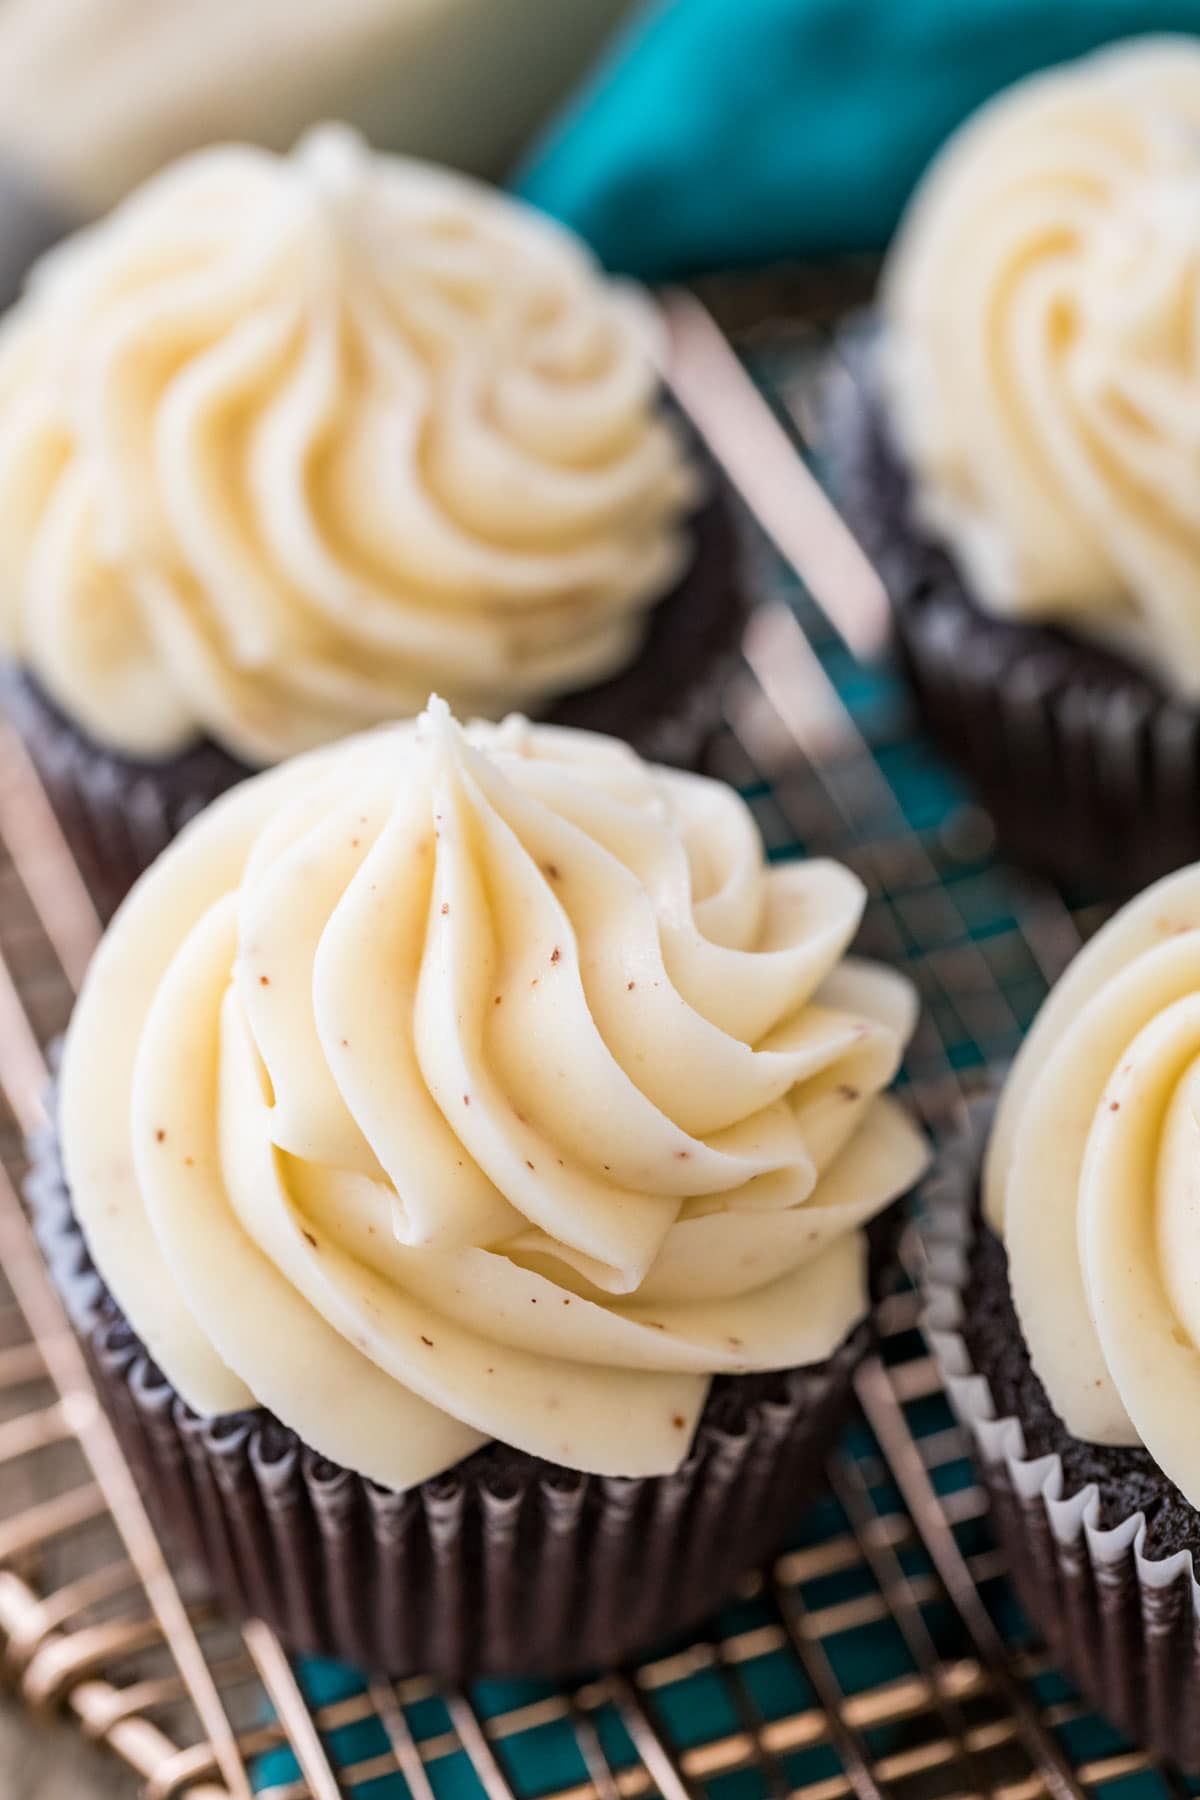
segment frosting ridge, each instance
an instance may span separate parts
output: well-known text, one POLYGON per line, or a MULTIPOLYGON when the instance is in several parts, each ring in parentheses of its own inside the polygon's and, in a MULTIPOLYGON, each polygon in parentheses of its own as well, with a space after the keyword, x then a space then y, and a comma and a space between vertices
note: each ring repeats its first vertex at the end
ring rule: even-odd
POLYGON ((0 332, 0 523, 10 558, 0 644, 96 742, 139 759, 164 759, 206 735, 247 763, 260 766, 377 722, 418 712, 433 684, 471 713, 534 707, 612 674, 635 655, 650 606, 667 593, 685 566, 698 477, 659 402, 657 326, 648 303, 606 278, 580 242, 532 209, 447 169, 372 153, 347 129, 323 127, 283 158, 247 146, 223 146, 188 157, 145 185, 107 219, 49 254, 0 332))
POLYGON ((1183 37, 1135 40, 1026 80, 981 109, 938 155, 904 218, 885 273, 882 369, 897 438, 913 473, 916 513, 959 557, 978 600, 995 613, 1059 622, 1102 640, 1148 666, 1173 690, 1200 696, 1200 450, 1194 425, 1200 382, 1193 298, 1200 258, 1200 47, 1183 37))
POLYGON ((1035 1369, 1069 1431, 1100 1444, 1143 1444, 1192 1504, 1200 1503, 1200 1458, 1190 1426, 1200 1395, 1200 1252, 1200 867, 1168 876, 1119 912, 1083 949, 1053 991, 1019 1053, 1002 1096, 985 1166, 984 1199, 989 1220, 1006 1240, 1013 1297, 1035 1369))
POLYGON ((684 1458, 712 1376, 823 1360, 866 1310, 864 1223, 910 1185, 926 1159, 921 1138, 885 1089, 914 1022, 913 991, 900 976, 844 956, 863 905, 858 880, 830 862, 767 866, 748 808, 720 783, 647 766, 612 740, 509 721, 462 730, 439 701, 416 723, 349 739, 242 785, 186 830, 125 903, 90 972, 68 1038, 60 1099, 64 1158, 76 1209, 99 1269, 157 1363, 199 1412, 266 1404, 318 1451, 397 1488, 412 1485, 493 1437, 576 1468, 629 1476, 668 1471, 684 1458))

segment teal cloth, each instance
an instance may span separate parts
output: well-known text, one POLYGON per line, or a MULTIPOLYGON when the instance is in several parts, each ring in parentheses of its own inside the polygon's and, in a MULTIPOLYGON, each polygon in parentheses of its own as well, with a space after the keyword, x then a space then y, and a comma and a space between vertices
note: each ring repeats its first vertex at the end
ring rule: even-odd
POLYGON ((1200 0, 652 0, 620 37, 606 61, 518 172, 516 185, 526 197, 579 230, 611 268, 653 280, 795 256, 877 249, 885 242, 918 175, 947 133, 988 96, 1034 69, 1073 57, 1110 40, 1136 33, 1200 31, 1200 0))

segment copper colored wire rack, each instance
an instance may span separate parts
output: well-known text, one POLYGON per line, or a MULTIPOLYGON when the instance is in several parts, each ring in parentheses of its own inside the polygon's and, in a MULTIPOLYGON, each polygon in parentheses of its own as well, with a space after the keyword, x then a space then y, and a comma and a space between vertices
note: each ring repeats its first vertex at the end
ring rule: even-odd
MULTIPOLYGON (((176 1584, 41 1263, 19 1199, 24 1133, 40 1119, 49 1046, 62 1029, 99 928, 95 910, 17 740, 0 727, 0 1649, 5 1677, 32 1708, 61 1708, 135 1771, 150 1799, 268 1795, 270 1800, 578 1800, 632 1800, 657 1793, 669 1800, 822 1800, 976 1796, 1176 1795, 1184 1784, 1092 1719, 1019 1620, 986 1526, 986 1502, 918 1331, 912 1290, 894 1293, 882 1312, 880 1349, 860 1371, 858 1417, 829 1463, 829 1491, 773 1567, 752 1578, 708 1630, 571 1690, 511 1682, 449 1692, 423 1680, 314 1686, 261 1624, 230 1625, 176 1584)), ((920 985, 925 1013, 905 1070, 911 1100, 935 1134, 945 1132, 982 1065, 1011 1052, 1038 997, 1092 923, 1048 890, 1020 883, 991 859, 989 825, 914 733, 893 679, 857 665, 840 633, 776 556, 752 545, 762 596, 711 752, 712 768, 748 794, 771 851, 837 855, 861 873, 871 894, 863 947, 908 968, 920 985)), ((828 317, 757 317, 738 336, 746 365, 797 449, 807 455, 818 439, 813 394, 832 353, 828 317)), ((748 494, 769 522, 781 498, 748 494)))

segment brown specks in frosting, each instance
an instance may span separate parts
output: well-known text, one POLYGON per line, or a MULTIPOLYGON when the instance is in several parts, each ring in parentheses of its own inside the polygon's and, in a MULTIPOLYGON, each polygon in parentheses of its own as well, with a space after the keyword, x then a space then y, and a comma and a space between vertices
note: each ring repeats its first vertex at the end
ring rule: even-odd
POLYGON ((838 1097, 849 1102, 857 1100, 860 1096, 860 1090, 854 1085, 847 1083, 841 1083, 836 1087, 835 1092, 838 1097))
MULTIPOLYGON (((709 1161, 706 1143, 711 1131, 717 1130, 729 1102, 720 1082, 722 1067, 714 1068, 712 1079, 704 1084, 704 1092, 691 1095, 685 1075, 669 1082, 664 1075, 661 1117, 667 1124, 647 1125, 643 1134, 641 1109, 631 1117, 631 1127, 627 1133, 623 1117, 605 1123, 605 1135, 578 1145, 571 1132, 574 1095, 587 1085, 581 1079, 592 1072, 589 1064, 578 1061, 568 1033, 562 1034, 566 1040, 561 1054, 542 1059, 536 1066, 534 1076, 539 1086, 533 1091, 525 1044, 510 1042, 507 1026, 520 1026, 521 1005, 532 977, 524 971, 532 967, 535 986, 544 969, 552 976, 545 986, 546 992, 537 996, 537 1007, 564 1004, 573 1008, 580 1004, 576 993, 577 972, 585 982, 605 980, 602 959, 611 920, 582 915, 574 925, 567 915, 571 910, 559 911, 554 922, 544 925, 546 903, 568 901, 570 897, 555 891, 553 897, 544 882, 560 879, 581 889, 589 877, 585 862, 579 862, 579 880, 557 865, 547 871, 541 884, 537 881, 538 861, 536 853, 531 863, 521 865, 532 876, 541 901, 526 911, 523 905, 526 890, 504 886, 503 893, 511 899, 510 913, 498 922, 494 940, 485 921, 467 917, 461 904, 455 917, 455 933, 463 932, 463 954, 478 963, 475 972, 480 981, 473 1000, 451 996, 440 1004, 427 1023, 442 1035, 435 1046, 437 1057, 431 1057, 426 1091, 438 1109, 438 1155, 445 1158, 442 1163, 462 1174, 472 1164, 472 1198, 476 1186, 487 1189, 488 1161, 502 1161, 509 1170, 508 1183, 502 1179, 496 1184, 506 1206, 497 1209, 499 1221, 494 1224, 491 1209, 480 1204, 479 1245, 474 1261, 461 1259, 463 1288, 452 1304, 451 1320, 478 1310, 475 1263, 482 1264, 485 1249, 492 1258, 494 1241, 505 1242, 520 1229, 518 1220, 528 1212, 541 1212, 531 1204, 542 1184, 522 1184, 519 1177, 520 1166, 539 1177, 544 1169, 551 1172, 545 1179, 554 1190, 555 1209, 569 1215, 572 1208, 591 1203, 590 1189, 600 1193, 595 1184, 595 1154, 605 1140, 616 1144, 626 1159, 616 1180, 600 1184, 611 1214, 611 1250, 605 1241, 605 1262, 616 1268, 636 1268, 643 1241, 642 1209, 637 1191, 627 1197, 622 1191, 627 1183, 633 1191, 643 1187, 656 1190, 654 1208, 646 1207, 648 1223, 661 1217, 664 1232, 676 1214, 686 1218, 721 1212, 723 1194, 706 1194, 706 1183, 700 1165, 709 1161), (456 1063, 460 1073, 480 1074, 479 1091, 459 1089, 461 1106, 472 1113, 470 1126, 464 1119, 462 1134, 452 1124, 453 1073, 456 1063), (472 1034, 479 1033, 489 1017, 488 1007, 495 1009, 507 1007, 505 1026, 498 1025, 494 1032, 481 1031, 484 1053, 479 1070, 465 1062, 465 1055, 473 1050, 472 1034), (478 1169, 473 1164, 474 1139, 481 1130, 495 1148, 490 1152, 482 1141, 479 1148, 484 1161, 478 1169), (537 1108, 537 1119, 522 1110, 526 1091, 537 1108), (565 1174, 567 1148, 571 1150, 572 1181, 567 1183, 565 1174), (681 1166, 672 1178, 666 1164, 676 1160, 681 1166), (698 1159, 695 1176, 681 1165, 698 1159), (567 989, 557 982, 556 968, 562 971, 567 989), (719 1121, 715 1126, 708 1118, 709 1106, 719 1121), (627 1204, 631 1216, 627 1222, 623 1215, 627 1204), (556 1166, 563 1177, 561 1181, 553 1174, 556 1166), (684 1123, 672 1122, 673 1111, 684 1123), (497 980, 504 982, 502 989, 495 986, 497 980), (452 1123, 447 1126, 441 1110, 452 1123)), ((480 1320, 475 1353, 467 1360, 477 1382, 479 1373, 485 1373, 485 1387, 471 1397, 471 1424, 475 1423, 476 1401, 482 1418, 481 1430, 511 1423, 512 1438, 533 1455, 553 1454, 553 1432, 560 1420, 569 1437, 579 1439, 572 1453, 583 1460, 583 1467, 612 1466, 623 1446, 606 1439, 607 1424, 595 1420, 597 1408, 588 1406, 589 1391, 583 1379, 573 1380, 570 1389, 553 1387, 553 1370, 561 1347, 571 1348, 566 1339, 556 1340, 552 1331, 547 1335, 531 1324, 523 1334, 520 1330, 522 1289, 525 1303, 534 1309, 545 1300, 551 1313, 539 1317, 554 1317, 554 1304, 567 1311, 577 1302, 582 1309, 565 1328, 571 1341, 582 1331, 586 1337, 595 1336, 598 1347, 596 1359, 603 1373, 597 1380, 606 1384, 599 1390, 607 1393, 609 1381, 628 1383, 631 1404, 646 1404, 650 1417, 636 1421, 636 1428, 665 1467, 675 1465, 684 1454, 696 1421, 689 1385, 669 1385, 666 1377, 676 1371, 697 1365, 703 1370, 707 1351, 707 1374, 722 1373, 750 1355, 739 1337, 724 1335, 735 1318, 750 1316, 742 1296, 753 1292, 754 1283, 746 1278, 774 1274, 773 1256, 760 1251, 757 1266, 747 1266, 745 1272, 737 1265, 752 1232, 739 1241, 736 1231, 723 1236, 712 1255, 718 1266, 711 1271, 706 1266, 703 1279, 710 1282, 720 1303, 729 1297, 729 1310, 722 1315, 721 1305, 713 1304, 712 1312, 715 1334, 712 1343, 699 1347, 677 1340, 673 1320, 664 1321, 656 1317, 640 1317, 647 1298, 639 1293, 640 1283, 634 1283, 622 1293, 623 1283, 610 1295, 585 1278, 590 1266, 585 1260, 578 1293, 569 1283, 577 1277, 570 1272, 570 1260, 559 1250, 565 1261, 557 1280, 544 1280, 538 1271, 544 1266, 555 1269, 553 1242, 559 1232, 535 1233, 532 1228, 522 1234, 531 1241, 512 1251, 503 1274, 503 1286, 499 1285, 484 1311, 486 1316, 480 1320), (531 1379, 519 1397, 506 1393, 507 1366, 477 1364, 475 1356, 491 1344, 508 1356, 503 1340, 505 1324, 516 1339, 528 1340, 529 1348, 521 1353, 538 1359, 531 1379), (673 1340, 655 1353, 644 1339, 635 1338, 639 1326, 673 1340), (640 1362, 663 1376, 661 1382, 640 1379, 636 1373, 624 1376, 626 1367, 636 1372, 640 1362), (504 1408, 494 1418, 491 1403, 485 1400, 489 1382, 497 1388, 497 1409, 504 1394, 504 1408), (537 1417, 552 1396, 557 1398, 560 1410, 553 1420, 537 1417), (677 1412, 671 1401, 674 1393, 679 1393, 685 1409, 677 1412), (537 1383, 537 1367, 542 1371, 542 1381, 537 1383), (640 1341, 641 1355, 636 1353, 640 1341)), ((408 1195, 396 1192, 396 1182, 385 1183, 377 1173, 369 1213, 366 1207, 367 1190, 364 1186, 362 1201, 364 1212, 356 1217, 339 1217, 338 1188, 314 1186, 312 1204, 293 1215, 293 1231, 300 1236, 313 1260, 305 1265, 302 1254, 298 1261, 300 1272, 307 1268, 315 1276, 330 1266, 330 1259, 351 1253, 356 1236, 367 1273, 348 1294, 344 1320, 346 1340, 353 1341, 352 1327, 377 1350, 387 1330, 394 1329, 402 1314, 379 1303, 388 1294, 391 1275, 390 1258, 380 1261, 384 1247, 393 1240, 392 1213, 397 1212, 401 1229, 405 1230, 403 1207, 408 1195), (363 1245, 362 1238, 370 1234, 371 1245, 363 1245), (345 1237, 345 1249, 338 1247, 345 1237)), ((436 959, 438 953, 429 940, 447 936, 440 931, 439 919, 447 920, 453 912, 452 890, 458 892, 452 881, 445 881, 433 862, 416 863, 412 854, 420 833, 432 834, 431 812, 425 787, 415 782, 403 790, 404 805, 410 810, 397 816, 396 829, 389 828, 391 841, 397 843, 397 857, 387 867, 379 886, 379 905, 383 906, 391 884, 396 881, 404 883, 404 918, 411 921, 413 950, 436 959), (408 830, 415 807, 423 807, 423 816, 417 816, 399 854, 400 826, 408 830)), ((345 978, 360 983, 354 992, 330 991, 330 1012, 322 1021, 330 1035, 319 1034, 316 1043, 306 1048, 315 1059, 323 1045, 344 1051, 343 1057, 328 1057, 329 1069, 325 1070, 338 1085, 344 1083, 348 1103, 360 1092, 351 1084, 379 1079, 374 1068, 361 1066, 368 1047, 362 1028, 354 1022, 360 1012, 369 1019, 371 1000, 370 988, 376 974, 370 945, 355 944, 355 961, 346 963, 345 978), (340 1037, 337 1032, 338 1017, 345 1021, 346 1034, 354 1024, 356 1038, 340 1037), (356 1050, 356 1058, 348 1056, 351 1045, 356 1050)), ((244 943, 231 952, 238 957, 238 980, 252 996, 254 986, 280 983, 280 1006, 284 1006, 294 984, 304 985, 311 973, 311 965, 302 975, 280 961, 280 944, 270 938, 265 929, 259 933, 257 955, 247 953, 244 943), (269 961, 281 972, 272 977, 266 968, 269 961)), ((645 1061, 660 1068, 688 1059, 677 1056, 673 1027, 676 1009, 674 1004, 659 1016, 655 1006, 652 1032, 633 1034, 633 1048, 645 1051, 645 1061), (657 1041, 661 1031, 665 1041, 657 1041)), ((649 1001, 656 986, 653 962, 638 957, 634 958, 635 966, 624 965, 625 984, 622 989, 620 960, 615 959, 608 972, 610 1004, 619 1012, 619 995, 624 990, 630 998, 640 990, 642 1001, 649 1001)), ((760 1133, 753 1113, 761 1107, 775 1115, 774 1086, 778 1078, 773 1070, 766 1070, 758 1087, 748 1095, 746 1105, 752 1109, 742 1130, 742 1141, 756 1142, 759 1136, 767 1136, 765 1124, 760 1133)), ((429 1308, 429 1325, 412 1330, 412 1319, 421 1315, 414 1311, 400 1331, 400 1344, 411 1350, 414 1340, 423 1348, 432 1350, 438 1347, 429 1326, 439 1316, 438 1330, 448 1329, 436 1310, 429 1308)), ((205 1141, 194 1133, 190 1120, 184 1121, 169 1100, 158 1103, 176 1122, 169 1130, 172 1140, 171 1165, 182 1163, 184 1144, 179 1132, 186 1128, 194 1143, 205 1141)), ((863 1094, 871 1084, 859 1077, 853 1061, 832 1067, 821 1089, 827 1096, 844 1073, 861 1082, 863 1094)), ((478 862, 491 852, 492 839, 472 832, 469 843, 464 843, 464 854, 478 862)), ((596 1023, 594 1032, 579 1049, 579 1056, 591 1058, 593 1062, 608 1055, 596 1023)), ((497 872, 485 867, 476 872, 484 894, 492 893, 487 884, 494 880, 496 895, 501 892, 501 876, 508 876, 507 866, 497 872)), ((839 1019, 827 1028, 833 1055, 844 1050, 849 1034, 839 1019)), ((148 1093, 148 1108, 138 1120, 139 1141, 144 1143, 154 1128, 153 1098, 148 1093)), ((213 1162, 206 1149, 196 1153, 199 1166, 196 1182, 187 1184, 199 1194, 203 1175, 207 1175, 213 1162)), ((332 841, 346 848, 356 827, 352 810, 332 841)), ((413 1391, 429 1387, 423 1377, 418 1382, 419 1363, 408 1356, 413 1391)), ((563 1237, 572 1243, 574 1233, 581 1228, 580 1221, 568 1216, 564 1220, 563 1237)), ((371 1435, 368 1421, 363 1455, 374 1463, 377 1447, 371 1435)), ((375 841, 376 821, 372 819, 371 828, 362 828, 362 846, 366 848, 375 841)), ((460 827, 452 816, 448 827, 442 827, 447 840, 461 837, 460 827)), ((444 1340, 450 1347, 442 1360, 459 1355, 454 1338, 444 1340)), ((671 977, 666 976, 657 984, 665 994, 672 989, 671 977)), ((272 1381, 281 1378, 275 1365, 263 1364, 272 1381)), ((630 829, 641 833, 644 821, 638 812, 630 829)), ((257 1109, 261 1096, 256 1088, 246 1098, 257 1109)), ((303 1103, 301 1069, 296 1076, 298 1094, 294 1097, 303 1103)), ((616 1174, 616 1165, 601 1164, 604 1176, 616 1174)), ((325 1182, 323 1169, 314 1170, 314 1182, 325 1182)), ((262 909, 247 908, 250 917, 266 916, 262 909)), ((344 872, 357 859, 341 859, 344 872)), ((417 1237, 415 1220, 410 1219, 407 1229, 417 1237)), ((336 1441, 341 1422, 334 1421, 333 1435, 336 1441)), ((453 1191, 447 1193, 447 1202, 460 1199, 453 1191)), ((213 1306, 222 1305, 220 1293, 216 1291, 213 1306)), ((261 1009, 270 1017, 278 1009, 265 1007, 261 1009)), ((397 1371, 396 1379, 404 1386, 403 1371, 397 1371)), ((494 1274, 490 1268, 485 1279, 490 1285, 494 1274)), ((285 1059, 281 1059, 280 1072, 292 1073, 284 1068, 285 1059)), ((708 1257, 710 1240, 705 1241, 704 1252, 708 1257)), ((739 1050, 735 1065, 741 1068, 741 1054, 739 1050)), ((397 1279, 403 1274, 403 1264, 399 1264, 397 1279)), ((368 876, 359 892, 366 891, 368 876)), ((408 1456, 404 1447, 396 1454, 408 1456)), ((450 1182, 450 1190, 462 1185, 450 1182)), ((433 850, 431 836, 426 848, 433 850)), ((347 918, 353 917, 351 909, 347 908, 347 918)), ((757 1003, 749 1010, 757 1014, 757 1003)), ((523 859, 527 846, 519 852, 523 859)), ((385 863, 377 861, 382 872, 385 863)), ((264 1080, 263 1093, 269 1092, 264 1080)), ((633 799, 639 798, 635 788, 633 799)))
POLYGON ((551 861, 541 864, 543 873, 552 881, 557 881, 561 879, 561 872, 557 864, 551 861))
POLYGON ((1181 935, 1185 934, 1195 929, 1195 924, 1182 919, 1165 916, 1156 920, 1156 934, 1166 937, 1181 935))
POLYGON ((1109 1110, 1112 1112, 1116 1112, 1120 1110, 1120 1102, 1116 1100, 1112 1100, 1109 1104, 1109 1110))
POLYGON ((270 979, 268 975, 264 974, 260 974, 259 979, 259 986, 266 987, 270 985, 270 979))
POLYGON ((167 1136, 165 1129, 160 1127, 155 1130, 155 1141, 159 1143, 165 1142, 167 1136))

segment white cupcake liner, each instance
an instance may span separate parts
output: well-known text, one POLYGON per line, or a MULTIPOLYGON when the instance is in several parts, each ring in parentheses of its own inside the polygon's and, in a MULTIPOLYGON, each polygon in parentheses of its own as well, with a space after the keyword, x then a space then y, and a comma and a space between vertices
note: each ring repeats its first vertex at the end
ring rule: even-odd
POLYGON ((970 1434, 976 1460, 990 1497, 995 1526, 1023 1605, 1061 1664, 1098 1709, 1145 1746, 1193 1771, 1200 1770, 1200 1587, 1190 1550, 1159 1557, 1148 1554, 1146 1518, 1139 1510, 1113 1523, 1094 1481, 1072 1491, 1060 1454, 1029 1455, 1021 1419, 1000 1413, 988 1378, 976 1367, 964 1335, 965 1297, 979 1222, 977 1196, 980 1161, 994 1106, 990 1098, 970 1107, 967 1128, 942 1157, 938 1171, 923 1191, 919 1218, 923 1331, 957 1417, 970 1434))

